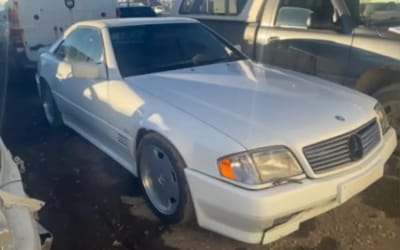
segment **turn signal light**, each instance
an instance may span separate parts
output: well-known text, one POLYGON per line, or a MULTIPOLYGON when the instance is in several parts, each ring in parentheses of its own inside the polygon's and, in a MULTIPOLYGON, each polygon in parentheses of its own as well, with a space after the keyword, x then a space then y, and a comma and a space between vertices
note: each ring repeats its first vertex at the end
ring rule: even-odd
POLYGON ((234 170, 232 169, 231 164, 232 163, 230 159, 224 159, 220 161, 219 162, 219 168, 221 176, 222 176, 231 180, 236 180, 234 170))

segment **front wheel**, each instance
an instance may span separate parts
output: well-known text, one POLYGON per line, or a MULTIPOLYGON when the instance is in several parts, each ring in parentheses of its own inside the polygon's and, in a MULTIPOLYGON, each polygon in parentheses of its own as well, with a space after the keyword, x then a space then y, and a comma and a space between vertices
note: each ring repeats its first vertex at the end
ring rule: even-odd
POLYGON ((189 190, 184 173, 186 166, 183 160, 173 145, 161 136, 155 133, 149 133, 142 138, 138 147, 138 164, 139 174, 146 199, 155 214, 165 223, 172 224, 192 221, 194 216, 194 212, 189 190))
MULTIPOLYGON (((392 84, 379 90, 372 95, 377 99, 378 99, 384 108, 387 114, 390 125, 395 129, 399 139, 400 133, 400 83, 396 84, 392 84)), ((400 145, 398 145, 395 152, 395 156, 400 156, 400 145)))

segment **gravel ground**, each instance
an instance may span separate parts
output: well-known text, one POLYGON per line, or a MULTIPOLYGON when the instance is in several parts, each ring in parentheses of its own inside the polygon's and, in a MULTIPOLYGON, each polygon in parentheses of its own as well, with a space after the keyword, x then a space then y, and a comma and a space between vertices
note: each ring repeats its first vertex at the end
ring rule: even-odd
POLYGON ((35 92, 33 79, 20 74, 21 82, 11 81, 11 90, 8 100, 5 140, 12 152, 24 160, 26 171, 23 176, 27 191, 31 196, 44 200, 46 205, 39 214, 42 224, 55 235, 54 250, 105 249, 232 249, 236 250, 253 249, 363 249, 400 249, 400 164, 394 159, 389 165, 390 170, 382 179, 358 196, 336 209, 302 224, 299 231, 267 246, 249 245, 240 243, 194 226, 182 226, 166 227, 159 223, 142 200, 142 193, 138 181, 110 158, 69 129, 50 130, 45 121, 35 92))

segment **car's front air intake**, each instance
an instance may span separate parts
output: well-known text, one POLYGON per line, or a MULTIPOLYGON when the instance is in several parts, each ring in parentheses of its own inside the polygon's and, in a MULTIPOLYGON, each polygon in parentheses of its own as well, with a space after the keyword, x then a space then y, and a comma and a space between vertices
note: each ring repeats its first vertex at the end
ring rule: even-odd
POLYGON ((333 168, 338 167, 350 162, 359 160, 369 153, 374 147, 378 145, 381 139, 379 126, 375 119, 351 132, 305 147, 303 151, 311 167, 315 173, 318 173, 329 170, 333 168))

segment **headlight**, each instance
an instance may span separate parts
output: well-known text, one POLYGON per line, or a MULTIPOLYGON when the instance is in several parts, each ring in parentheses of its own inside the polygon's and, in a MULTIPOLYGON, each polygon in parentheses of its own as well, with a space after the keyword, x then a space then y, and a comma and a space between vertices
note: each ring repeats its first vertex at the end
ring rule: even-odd
POLYGON ((384 134, 389 130, 390 126, 386 113, 386 112, 383 107, 379 102, 375 107, 375 110, 377 114, 378 119, 382 130, 383 135, 384 134))
POLYGON ((287 149, 283 147, 275 147, 252 151, 222 158, 218 162, 219 169, 221 176, 230 180, 233 181, 249 185, 258 185, 300 175, 302 171, 297 161, 291 152, 287 149))

